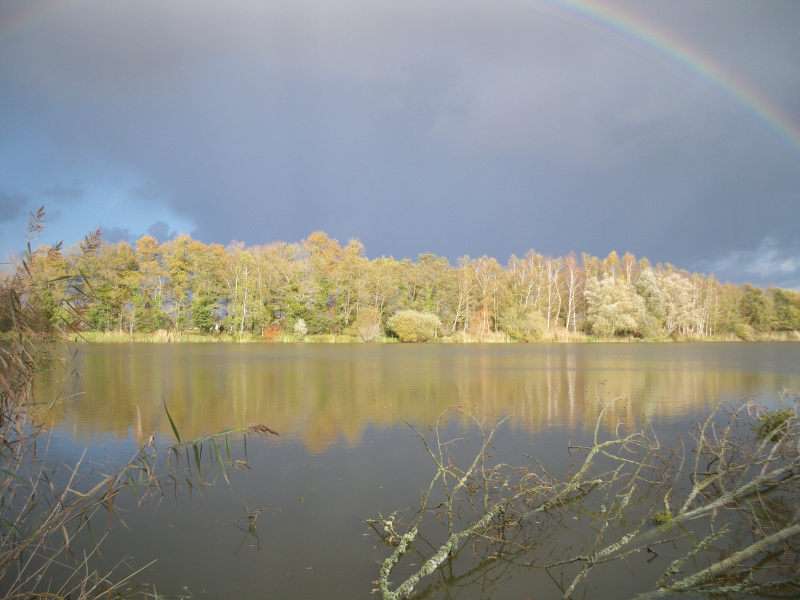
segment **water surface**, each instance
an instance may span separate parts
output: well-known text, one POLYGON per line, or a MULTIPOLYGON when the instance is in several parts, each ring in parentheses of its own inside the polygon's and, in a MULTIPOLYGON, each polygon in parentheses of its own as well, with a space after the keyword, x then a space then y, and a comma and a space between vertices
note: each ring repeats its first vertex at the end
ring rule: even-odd
MULTIPOLYGON (((247 459, 251 468, 232 471, 231 483, 146 501, 139 507, 134 497, 120 503, 129 531, 116 526, 103 547, 107 562, 125 556, 134 567, 158 560, 139 577, 162 593, 224 598, 371 598, 380 562, 389 552, 364 520, 414 504, 433 473, 433 466, 416 434, 385 407, 426 431, 449 406, 460 406, 488 424, 510 414, 497 439, 497 451, 508 461, 524 462, 524 454, 533 455, 557 470, 569 467, 567 444, 585 439, 596 423, 600 403, 613 402, 603 425, 638 428, 643 414, 663 432, 683 429, 723 401, 737 403, 750 397, 774 406, 782 389, 800 390, 800 343, 706 343, 698 344, 541 344, 523 345, 101 344, 80 346, 78 372, 64 390, 65 398, 52 413, 57 428, 51 452, 67 463, 87 447, 90 460, 123 464, 137 448, 138 428, 163 442, 172 436, 164 409, 165 402, 184 439, 250 423, 264 423, 281 435, 249 442, 247 459), (247 513, 256 514, 255 529, 248 532, 247 513)), ((453 578, 450 590, 433 593, 431 597, 534 597, 534 589, 557 598, 557 589, 540 570, 523 569, 519 564, 507 566, 499 584, 485 588, 491 569, 476 580, 453 578)), ((444 435, 469 438, 459 449, 468 455, 477 439, 475 424, 450 412, 444 435)), ((592 598, 618 598, 619 587, 601 585, 592 598)))

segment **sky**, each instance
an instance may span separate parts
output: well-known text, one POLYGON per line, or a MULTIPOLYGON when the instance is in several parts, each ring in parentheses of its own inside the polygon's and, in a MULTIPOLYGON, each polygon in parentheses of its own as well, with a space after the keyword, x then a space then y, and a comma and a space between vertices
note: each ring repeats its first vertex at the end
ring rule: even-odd
POLYGON ((0 5, 0 256, 21 250, 28 214, 45 205, 48 229, 35 243, 74 243, 98 226, 109 243, 150 234, 163 242, 181 232, 207 243, 260 245, 275 241, 298 242, 320 229, 341 242, 359 238, 368 257, 416 258, 422 252, 449 258, 491 256, 503 263, 532 249, 544 255, 626 253, 731 281, 800 289, 800 1, 786 0, 289 0, 1 0, 0 5))

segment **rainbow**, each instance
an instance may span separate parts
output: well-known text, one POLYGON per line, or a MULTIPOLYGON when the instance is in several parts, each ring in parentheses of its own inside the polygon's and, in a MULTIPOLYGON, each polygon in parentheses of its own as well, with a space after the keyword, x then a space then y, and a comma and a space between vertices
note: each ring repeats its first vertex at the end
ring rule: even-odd
POLYGON ((793 118, 757 89, 732 73, 717 62, 672 33, 660 29, 620 8, 593 0, 506 0, 511 3, 568 19, 582 21, 594 28, 609 31, 623 38, 643 46, 659 56, 707 82, 771 130, 794 150, 800 152, 800 128, 793 118))
MULTIPOLYGON (((594 0, 506 0, 506 2, 574 21, 583 22, 594 28, 608 31, 634 43, 641 45, 657 55, 707 82, 771 130, 794 150, 800 153, 800 125, 769 98, 747 82, 736 76, 713 59, 669 31, 660 29, 618 7, 594 0)), ((53 18, 82 6, 97 4, 102 0, 61 0, 33 5, 37 8, 22 11, 19 15, 3 25, 6 34, 12 32, 20 33, 33 23, 53 18)))

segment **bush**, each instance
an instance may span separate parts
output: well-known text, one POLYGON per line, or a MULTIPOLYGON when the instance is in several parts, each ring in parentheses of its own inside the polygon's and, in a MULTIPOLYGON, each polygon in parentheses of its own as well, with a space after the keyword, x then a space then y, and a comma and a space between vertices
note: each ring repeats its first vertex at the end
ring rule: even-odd
POLYGON ((304 319, 302 318, 298 318, 293 327, 293 331, 299 340, 303 340, 308 332, 308 328, 304 319))
POLYGON ((541 339, 546 329, 546 320, 540 311, 534 310, 527 312, 523 312, 517 308, 513 307, 506 311, 500 321, 501 328, 507 333, 510 338, 516 341, 533 341, 541 339))
POLYGON ((431 313, 425 313, 412 310, 403 310, 390 317, 387 322, 387 328, 397 336, 402 342, 421 342, 428 341, 437 337, 441 324, 439 317, 431 313))
POLYGON ((732 328, 732 332, 743 341, 752 341, 756 340, 757 336, 755 329, 751 326, 746 324, 740 323, 736 323, 732 328))
POLYGON ((271 341, 275 341, 282 333, 281 329, 279 325, 274 322, 272 325, 263 329, 262 336, 265 340, 271 341))
POLYGON ((365 342, 373 342, 381 335, 381 323, 380 325, 381 316, 380 311, 373 307, 368 307, 359 311, 354 321, 353 326, 359 337, 365 342))

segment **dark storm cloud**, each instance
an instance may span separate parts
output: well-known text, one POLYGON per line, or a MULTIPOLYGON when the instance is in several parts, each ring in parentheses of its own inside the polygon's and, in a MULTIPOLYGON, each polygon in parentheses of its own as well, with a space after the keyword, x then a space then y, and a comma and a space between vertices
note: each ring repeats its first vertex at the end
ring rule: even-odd
MULTIPOLYGON (((0 143, 0 152, 41 136, 66 172, 75 171, 83 181, 115 169, 135 174, 141 182, 125 192, 128 202, 146 207, 158 202, 196 225, 191 234, 207 242, 298 240, 321 228, 340 241, 360 237, 369 255, 413 256, 430 251, 450 257, 489 254, 501 261, 532 248, 556 255, 585 251, 603 256, 613 249, 697 269, 737 252, 755 251, 768 238, 780 257, 800 217, 800 156, 731 96, 655 49, 548 3, 474 2, 242 2, 230 3, 173 1, 169 3, 91 3, 31 27, 31 34, 0 41, 0 75, 13 92, 0 100, 0 127, 9 132, 0 143)), ((800 118, 800 8, 777 2, 705 2, 689 11, 665 3, 637 1, 618 6, 678 37, 800 118)))

